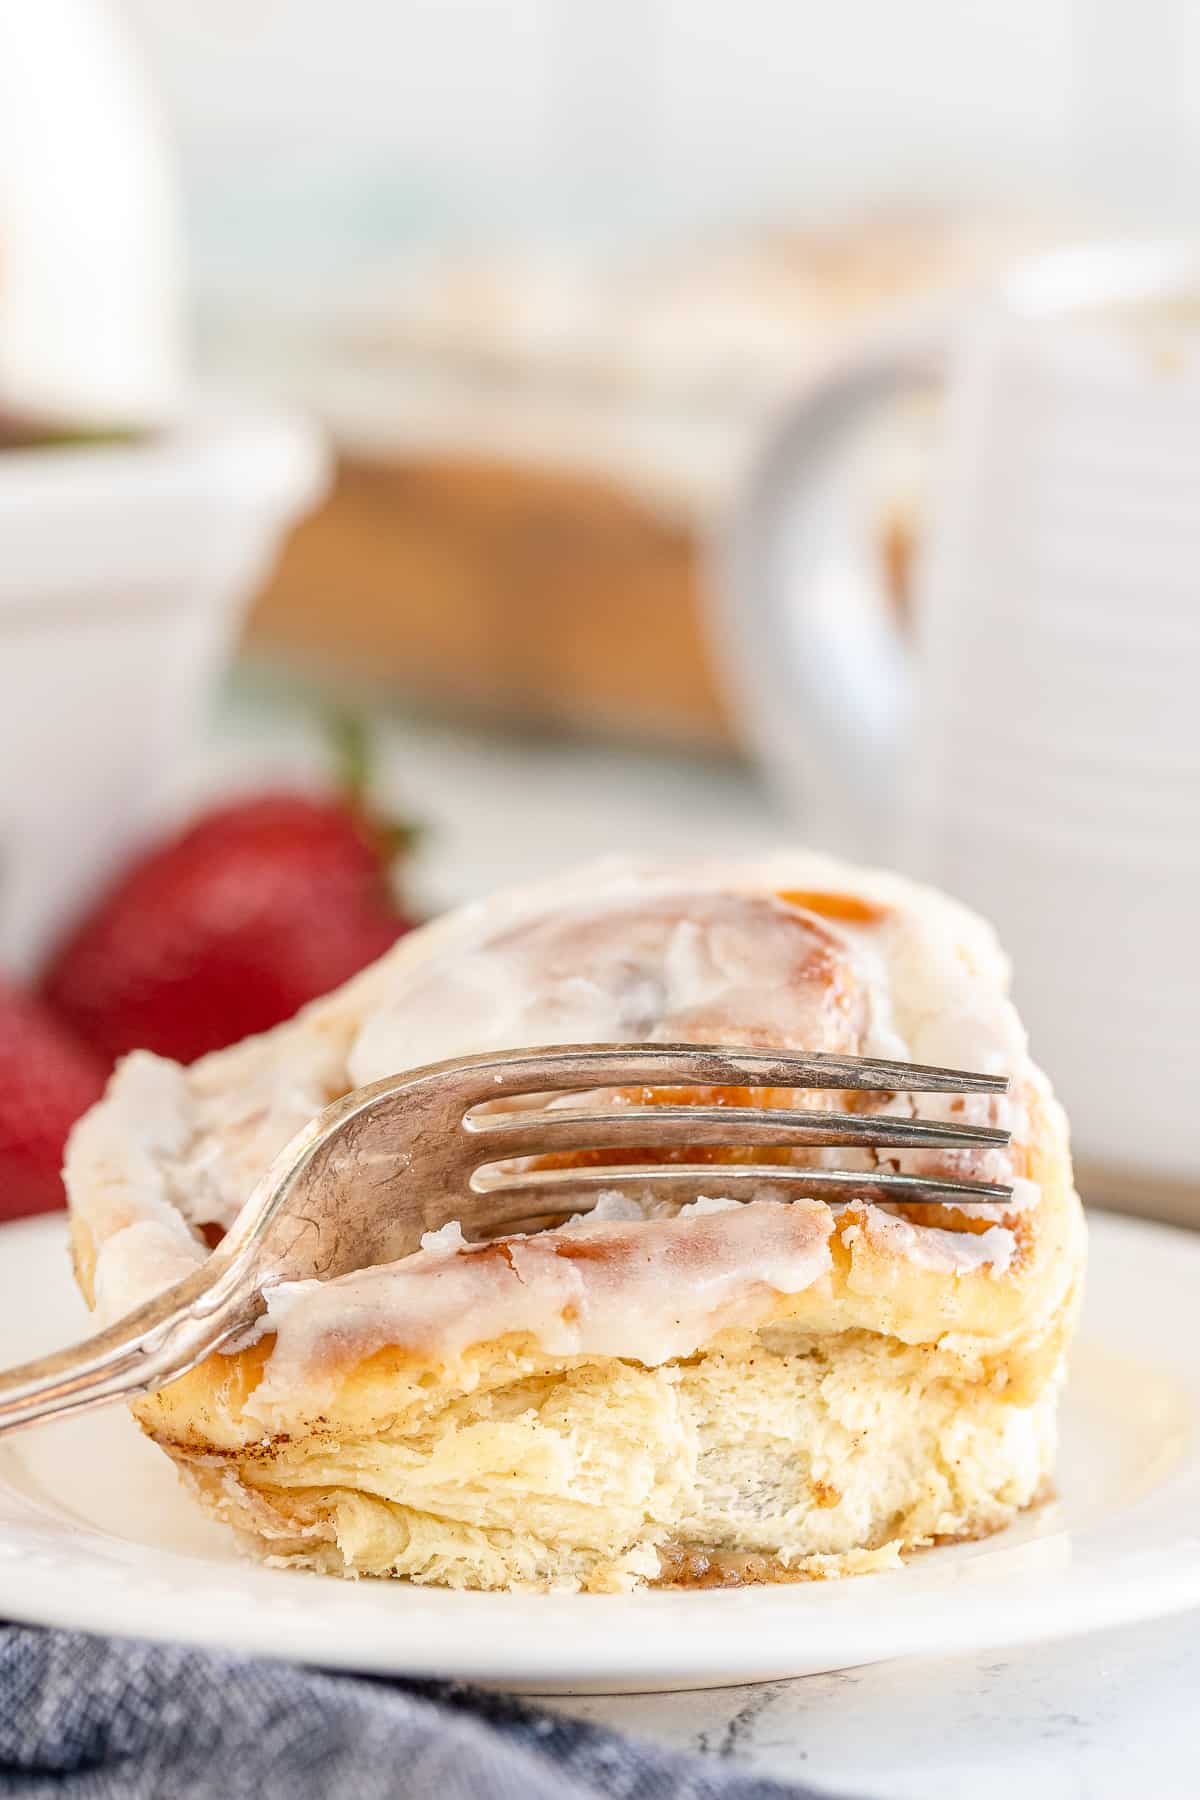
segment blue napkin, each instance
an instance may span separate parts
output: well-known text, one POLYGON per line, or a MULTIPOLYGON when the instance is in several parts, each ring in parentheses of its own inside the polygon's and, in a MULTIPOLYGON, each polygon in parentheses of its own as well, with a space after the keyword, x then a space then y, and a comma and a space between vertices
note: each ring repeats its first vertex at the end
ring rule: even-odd
POLYGON ((445 1683, 417 1683, 341 1675, 181 1647, 17 1626, 0 1626, 0 1796, 33 1800, 52 1795, 88 1800, 371 1800, 709 1800, 818 1800, 813 1791, 739 1773, 722 1764, 676 1754, 509 1699, 445 1683))

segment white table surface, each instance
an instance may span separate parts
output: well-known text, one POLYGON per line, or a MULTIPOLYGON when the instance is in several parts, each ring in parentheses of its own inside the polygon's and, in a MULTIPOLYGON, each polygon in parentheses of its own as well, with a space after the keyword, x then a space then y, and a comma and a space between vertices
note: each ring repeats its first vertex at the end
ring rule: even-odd
MULTIPOLYGON (((484 732, 459 724, 389 715, 374 722, 372 794, 384 810, 422 825, 422 835, 407 872, 415 902, 430 912, 612 853, 677 858, 749 854, 798 840, 797 829, 749 769, 731 760, 649 753, 598 743, 484 732)), ((165 796, 168 809, 185 817, 204 795, 265 782, 328 781, 330 769, 328 741, 312 708, 275 703, 265 691, 245 681, 221 710, 208 741, 170 783, 165 796)))
POLYGON ((951 1658, 916 1658, 793 1681, 681 1694, 551 1699, 542 1703, 559 1711, 781 1779, 807 1783, 865 1800, 1125 1800, 1194 1800, 1200 1789, 1200 1612, 1081 1639, 951 1658))
MULTIPOLYGON (((1200 1786, 1200 1613, 1085 1639, 950 1659, 915 1659, 789 1682, 688 1694, 547 1700, 561 1711, 766 1773, 876 1800, 1125 1800, 1195 1800, 1200 1786)), ((384 802, 429 826, 409 874, 414 897, 431 910, 613 850, 668 856, 751 853, 800 835, 749 772, 730 765, 656 757, 606 747, 480 736, 453 726, 394 719, 380 728, 377 787, 384 802)), ((180 781, 176 797, 181 806, 234 782, 322 771, 322 741, 302 712, 281 714, 257 701, 226 710, 214 743, 180 781)))

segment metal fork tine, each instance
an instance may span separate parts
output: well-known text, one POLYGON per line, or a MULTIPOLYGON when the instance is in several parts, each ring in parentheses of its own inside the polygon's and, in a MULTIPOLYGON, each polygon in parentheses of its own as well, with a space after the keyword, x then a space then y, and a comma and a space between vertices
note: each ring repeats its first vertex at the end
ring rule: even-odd
POLYGON ((577 1200, 585 1210, 594 1204, 597 1190, 635 1190, 636 1195, 675 1200, 706 1190, 730 1198, 756 1198, 764 1187, 788 1187, 803 1195, 843 1204, 855 1200, 956 1204, 961 1202, 1005 1204, 1013 1199, 1011 1186, 880 1171, 852 1171, 779 1165, 652 1164, 526 1171, 510 1174, 479 1170, 471 1178, 472 1190, 502 1198, 510 1216, 534 1217, 572 1211, 577 1200))
POLYGON ((738 1145, 875 1146, 883 1148, 1003 1148, 1011 1141, 1009 1131, 929 1120, 826 1111, 665 1105, 598 1110, 545 1111, 511 1114, 467 1114, 463 1126, 479 1140, 480 1162, 559 1151, 638 1145, 738 1145))
POLYGON ((676 1043, 659 1045, 607 1044, 574 1046, 570 1050, 530 1049, 480 1055, 449 1064, 475 1103, 522 1094, 606 1087, 648 1086, 667 1087, 765 1087, 905 1092, 1005 1094, 1009 1085, 1007 1077, 880 1059, 676 1043))

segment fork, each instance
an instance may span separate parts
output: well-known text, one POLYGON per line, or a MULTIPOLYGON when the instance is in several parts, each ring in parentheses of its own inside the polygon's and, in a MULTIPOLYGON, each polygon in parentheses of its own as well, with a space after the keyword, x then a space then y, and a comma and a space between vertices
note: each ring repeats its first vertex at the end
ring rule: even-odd
POLYGON ((526 1160, 583 1150, 841 1146, 964 1150, 1007 1146, 1009 1133, 989 1127, 821 1110, 662 1104, 615 1109, 590 1106, 488 1111, 488 1102, 610 1088, 776 1088, 1002 1095, 1007 1078, 885 1060, 719 1046, 623 1044, 554 1046, 464 1057, 417 1069, 352 1091, 325 1109, 292 1139, 255 1186, 232 1226, 201 1267, 86 1341, 0 1375, 0 1433, 158 1389, 252 1326, 265 1309, 264 1286, 284 1281, 328 1279, 412 1254, 425 1234, 457 1218, 475 1240, 593 1208, 602 1192, 631 1192, 652 1200, 682 1200, 717 1181, 724 1196, 753 1198, 765 1183, 839 1206, 855 1201, 1005 1203, 1012 1188, 975 1181, 904 1173, 765 1164, 659 1163, 537 1168, 526 1160))

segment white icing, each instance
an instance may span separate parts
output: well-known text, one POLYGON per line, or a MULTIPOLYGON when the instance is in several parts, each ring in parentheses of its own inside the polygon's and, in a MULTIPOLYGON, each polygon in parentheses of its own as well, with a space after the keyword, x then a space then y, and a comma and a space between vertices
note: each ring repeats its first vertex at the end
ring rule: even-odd
POLYGON ((867 1212, 864 1225, 849 1225, 841 1233, 842 1242, 849 1245, 863 1240, 874 1249, 893 1255, 917 1267, 943 1274, 962 1276, 986 1267, 998 1274, 1006 1273, 1017 1249, 1012 1230, 996 1225, 978 1234, 916 1224, 872 1206, 867 1212))
POLYGON ((349 1071, 355 1085, 365 1084, 410 1067, 465 1053, 563 1042, 710 1040, 790 1044, 815 1043, 848 1050, 859 1041, 851 1020, 842 1019, 833 987, 835 956, 854 958, 855 947, 817 922, 815 938, 795 911, 770 897, 700 890, 597 898, 453 949, 414 971, 365 1021, 350 1050, 349 1071))
MULTIPOLYGON (((1039 1084, 1006 991, 1007 968, 988 927, 948 900, 910 884, 804 853, 786 853, 748 865, 681 869, 608 860, 531 893, 504 894, 413 934, 370 970, 278 1031, 184 1070, 145 1054, 126 1059, 102 1104, 75 1130, 67 1160, 67 1185, 99 1248, 97 1287, 108 1318, 201 1263, 206 1249, 192 1225, 228 1223, 276 1152, 332 1097, 350 1086, 457 1053, 558 1041, 705 1039, 839 1050, 1014 1072, 1028 1089, 1039 1084), (856 895, 886 911, 871 924, 811 918, 774 897, 795 889, 856 895)), ((448 1352, 488 1322, 550 1334, 546 1344, 614 1345, 627 1332, 630 1356, 659 1356, 657 1345, 690 1341, 740 1295, 790 1291, 786 1264, 747 1257, 738 1217, 763 1214, 721 1195, 719 1165, 713 1165, 710 1191, 676 1210, 642 1206, 621 1188, 608 1191, 589 1220, 516 1242, 490 1313, 463 1320, 434 1296, 474 1293, 481 1265, 454 1224, 427 1235, 418 1257, 321 1287, 309 1283, 275 1291, 271 1318, 282 1325, 272 1365, 299 1367, 337 1330, 338 1308, 346 1305, 346 1331, 385 1333, 409 1316, 448 1352), (653 1287, 629 1271, 638 1305, 602 1304, 581 1268, 556 1255, 555 1240, 601 1230, 646 1236, 647 1257, 663 1224, 686 1234, 723 1230, 712 1240, 727 1256, 704 1291, 717 1311, 698 1309, 679 1261, 659 1256, 653 1287), (583 1323, 562 1318, 579 1282, 588 1289, 583 1323)), ((1015 1253, 1012 1234, 997 1226, 974 1236, 910 1224, 871 1209, 871 1240, 907 1262, 955 1274, 1002 1275, 1015 1253)), ((883 1111, 1025 1127, 1022 1109, 989 1099, 893 1096, 883 1111)), ((1009 1180, 1008 1153, 904 1152, 886 1160, 907 1169, 1009 1180)), ((811 1151, 805 1161, 874 1170, 877 1152, 811 1151)), ((1037 1187, 1020 1180, 1012 1212, 1037 1205, 1037 1187)))
POLYGON ((92 1241, 96 1245, 95 1292, 100 1325, 108 1324, 200 1265, 207 1251, 187 1225, 168 1173, 191 1139, 192 1124, 186 1073, 176 1065, 142 1052, 124 1059, 110 1084, 105 1099, 74 1126, 66 1150, 64 1177, 73 1200, 86 1219, 92 1241))
POLYGON ((189 1148, 174 1161, 169 1174, 179 1205, 193 1221, 230 1225, 256 1181, 290 1139, 347 1086, 343 1048, 320 1033, 292 1032, 286 1055, 277 1054, 271 1037, 251 1039, 231 1051, 202 1059, 191 1072, 190 1085, 194 1100, 193 1133, 189 1148))
POLYGON ((169 1221, 143 1219, 120 1230, 108 1241, 96 1267, 95 1293, 97 1322, 103 1328, 195 1271, 203 1262, 203 1253, 180 1215, 169 1221))
POLYGON ((593 1222, 631 1222, 640 1220, 646 1217, 645 1209, 639 1201, 631 1195, 615 1190, 604 1190, 598 1195, 595 1205, 589 1213, 578 1213, 568 1220, 565 1228, 570 1229, 577 1225, 593 1222))
POLYGON ((721 1329, 753 1326, 766 1317, 778 1296, 803 1292, 830 1268, 828 1210, 814 1203, 773 1204, 763 1201, 671 1220, 583 1223, 569 1231, 508 1239, 504 1248, 424 1249, 404 1262, 324 1282, 283 1283, 269 1289, 265 1328, 277 1333, 275 1350, 250 1406, 266 1423, 302 1386, 307 1394, 333 1391, 344 1372, 347 1353, 356 1359, 388 1345, 451 1359, 474 1343, 528 1333, 552 1356, 618 1356, 654 1365, 692 1353, 721 1329))
POLYGON ((451 1220, 438 1229, 425 1232, 421 1237, 420 1248, 422 1252, 439 1255, 456 1253, 467 1248, 467 1240, 462 1230, 461 1221, 451 1220))
MULTIPOLYGON (((1041 1189, 1036 1183, 1024 1177, 1007 1175, 1012 1191, 1010 1200, 1005 1204, 1004 1210, 1007 1215, 1014 1216, 1026 1214, 1037 1208, 1041 1198, 1041 1189)), ((967 1218, 985 1219, 995 1219, 996 1207, 985 1203, 959 1202, 955 1209, 967 1218)))

